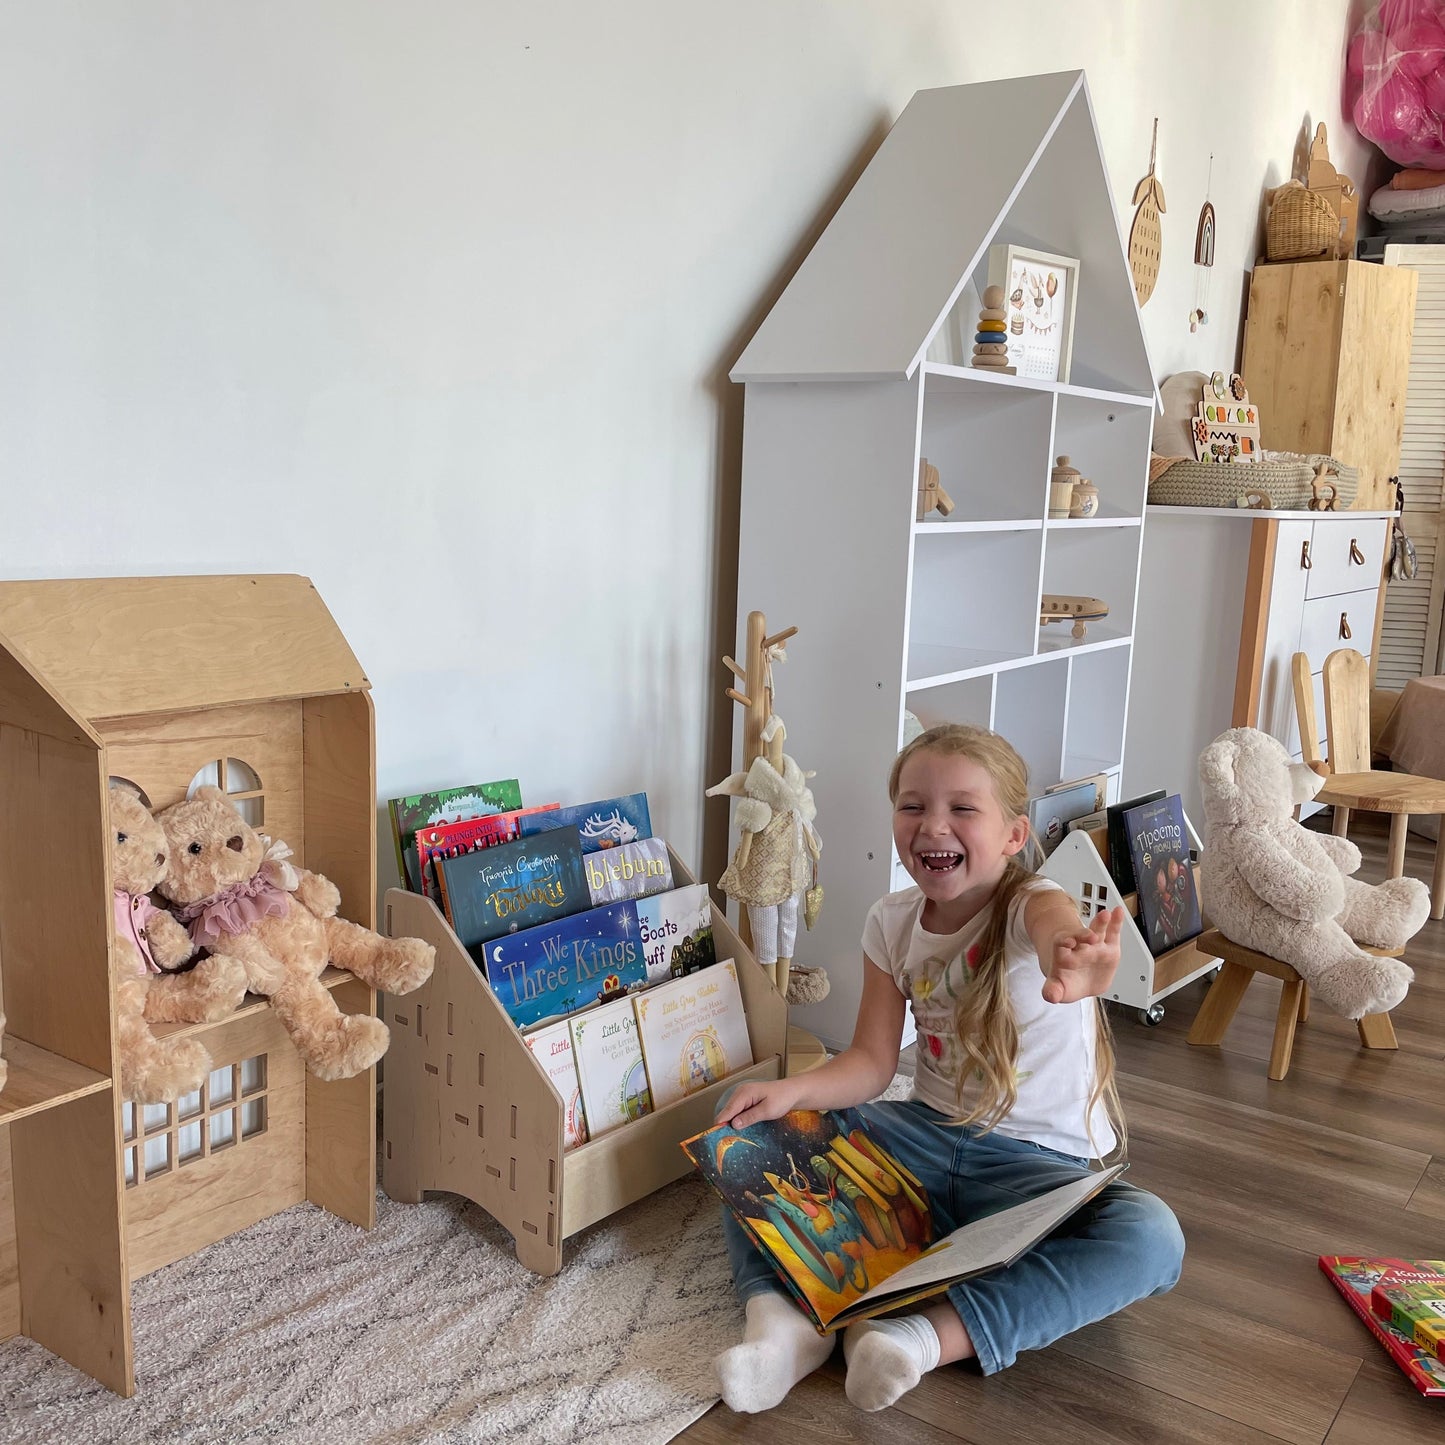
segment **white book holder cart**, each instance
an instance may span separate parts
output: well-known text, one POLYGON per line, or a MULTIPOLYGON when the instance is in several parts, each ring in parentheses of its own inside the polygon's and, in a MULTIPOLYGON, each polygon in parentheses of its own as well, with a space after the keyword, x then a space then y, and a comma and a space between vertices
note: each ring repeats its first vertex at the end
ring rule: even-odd
MULTIPOLYGON (((1201 951, 1191 939, 1155 958, 1136 926, 1123 929, 1120 939, 1121 959, 1108 1000, 1137 1010, 1140 1021, 1151 1026, 1161 1022, 1164 1014, 1163 1000, 1178 989, 1219 967, 1220 959, 1201 951)), ((1086 925, 1099 912, 1122 903, 1133 918, 1138 916, 1137 894, 1122 894, 1107 867, 1107 828, 1069 832, 1039 870, 1040 874, 1059 883, 1075 902, 1086 925)), ((1202 844, 1187 816, 1184 821, 1191 845, 1190 858, 1198 884, 1198 857, 1202 844)))

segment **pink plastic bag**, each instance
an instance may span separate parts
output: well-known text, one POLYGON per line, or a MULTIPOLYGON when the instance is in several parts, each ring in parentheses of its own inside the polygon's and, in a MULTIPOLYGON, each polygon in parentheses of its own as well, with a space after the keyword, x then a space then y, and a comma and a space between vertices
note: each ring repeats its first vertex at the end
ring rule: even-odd
POLYGON ((1378 0, 1368 10, 1347 49, 1345 92, 1357 129, 1399 165, 1445 171, 1445 0, 1378 0))

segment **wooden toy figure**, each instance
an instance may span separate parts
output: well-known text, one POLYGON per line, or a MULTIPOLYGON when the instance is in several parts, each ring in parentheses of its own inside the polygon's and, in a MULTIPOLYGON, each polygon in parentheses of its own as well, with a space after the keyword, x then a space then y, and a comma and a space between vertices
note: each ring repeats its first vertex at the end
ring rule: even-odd
POLYGON ((997 285, 989 285, 983 293, 984 307, 980 310, 977 332, 975 336, 971 361, 972 367, 1011 375, 1016 374, 1016 368, 1009 364, 1007 348, 1007 328, 1004 289, 997 285))

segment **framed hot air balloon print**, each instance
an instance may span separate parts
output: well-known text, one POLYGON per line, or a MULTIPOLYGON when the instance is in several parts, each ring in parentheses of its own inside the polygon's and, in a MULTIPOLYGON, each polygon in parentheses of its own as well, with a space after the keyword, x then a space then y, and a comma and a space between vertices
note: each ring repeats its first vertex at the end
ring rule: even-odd
POLYGON ((1079 260, 1012 244, 998 244, 989 249, 988 284, 1002 288, 1008 362, 1021 378, 1068 382, 1079 271, 1079 260))

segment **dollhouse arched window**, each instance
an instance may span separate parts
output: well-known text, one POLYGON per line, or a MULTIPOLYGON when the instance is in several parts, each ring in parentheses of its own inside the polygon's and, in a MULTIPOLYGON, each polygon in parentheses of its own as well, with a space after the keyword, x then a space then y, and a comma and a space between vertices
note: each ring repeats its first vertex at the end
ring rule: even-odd
POLYGON ((260 777, 247 763, 235 758, 220 758, 200 768, 187 787, 187 798, 192 797, 198 788, 206 785, 217 787, 226 794, 249 827, 260 829, 264 823, 264 796, 260 777))

